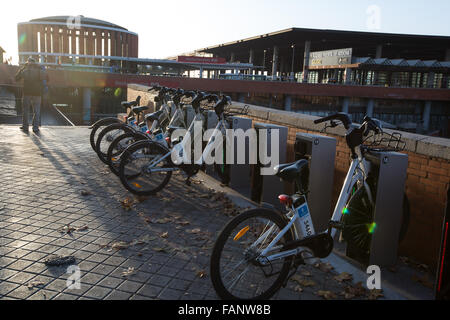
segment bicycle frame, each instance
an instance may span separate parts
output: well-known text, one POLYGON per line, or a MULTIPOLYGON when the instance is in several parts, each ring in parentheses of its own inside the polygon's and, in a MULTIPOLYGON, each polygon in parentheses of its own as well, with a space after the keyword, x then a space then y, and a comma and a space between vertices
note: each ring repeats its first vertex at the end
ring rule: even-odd
MULTIPOLYGON (((308 248, 301 247, 267 256, 272 251, 280 249, 280 246, 276 246, 285 234, 293 227, 295 240, 301 240, 316 235, 313 227, 313 223, 310 214, 309 209, 307 209, 307 214, 301 217, 296 208, 292 205, 289 211, 288 216, 291 220, 261 253, 258 261, 264 265, 273 261, 296 255, 309 250, 308 248), (301 231, 305 228, 301 224, 300 219, 311 227, 311 233, 306 235, 301 231)), ((350 166, 332 217, 332 221, 340 221, 346 204, 352 195, 353 187, 358 183, 362 183, 367 192, 370 201, 373 203, 372 196, 368 185, 365 180, 370 169, 370 164, 362 157, 360 156, 353 160, 350 166)), ((271 226, 267 231, 262 234, 250 248, 254 248, 266 239, 272 233, 275 226, 271 226)), ((332 229, 331 234, 332 238, 336 237, 337 229, 332 229)), ((300 208, 307 205, 307 201, 300 208)))
MULTIPOLYGON (((162 157, 150 163, 146 169, 150 172, 161 172, 176 171, 180 168, 171 168, 155 169, 153 168, 166 159, 174 153, 178 153, 178 155, 182 157, 185 153, 188 148, 188 144, 192 145, 192 141, 191 137, 195 134, 195 123, 199 121, 203 123, 204 117, 198 112, 188 130, 183 138, 182 142, 174 146, 172 150, 162 157)), ((222 116, 213 132, 205 148, 202 153, 201 158, 195 160, 194 164, 201 164, 204 162, 204 158, 211 153, 212 149, 214 146, 214 140, 217 133, 220 132, 223 136, 226 132, 228 125, 225 119, 222 116)), ((201 130, 201 137, 194 136, 194 141, 199 138, 203 141, 202 137, 203 135, 203 130, 201 130)), ((217 147, 221 148, 223 145, 223 141, 222 139, 217 147)), ((180 166, 181 164, 175 164, 180 166)))

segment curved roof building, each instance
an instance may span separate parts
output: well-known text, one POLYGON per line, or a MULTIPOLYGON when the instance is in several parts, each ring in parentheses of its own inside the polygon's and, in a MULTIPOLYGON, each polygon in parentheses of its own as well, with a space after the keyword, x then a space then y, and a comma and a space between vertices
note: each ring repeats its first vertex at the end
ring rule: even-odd
POLYGON ((37 56, 42 63, 51 64, 62 64, 66 63, 82 65, 103 65, 105 60, 114 61, 114 57, 125 57, 138 58, 138 35, 122 27, 112 23, 82 16, 54 16, 35 19, 18 24, 19 61, 24 62, 30 56, 37 56))

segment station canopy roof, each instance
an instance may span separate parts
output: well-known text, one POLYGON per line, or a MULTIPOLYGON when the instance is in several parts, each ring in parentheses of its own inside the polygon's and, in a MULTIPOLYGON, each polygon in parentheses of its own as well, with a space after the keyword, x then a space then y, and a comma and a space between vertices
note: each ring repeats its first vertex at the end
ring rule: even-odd
POLYGON ((383 57, 390 58, 415 59, 428 60, 444 60, 446 50, 450 48, 450 36, 439 36, 383 33, 371 32, 347 31, 319 29, 292 28, 279 31, 199 49, 197 52, 211 53, 223 57, 228 57, 234 52, 236 60, 248 61, 249 53, 252 48, 255 52, 255 55, 261 56, 264 50, 272 51, 274 46, 278 46, 280 50, 280 55, 291 53, 293 44, 297 48, 304 48, 305 41, 311 41, 311 51, 320 51, 344 48, 353 48, 353 52, 354 56, 375 58, 376 48, 379 44, 383 46, 383 57))

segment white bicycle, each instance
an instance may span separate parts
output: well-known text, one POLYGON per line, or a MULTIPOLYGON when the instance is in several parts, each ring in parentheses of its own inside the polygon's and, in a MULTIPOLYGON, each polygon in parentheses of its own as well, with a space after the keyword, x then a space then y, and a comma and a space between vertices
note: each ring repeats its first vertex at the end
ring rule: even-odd
POLYGON ((224 96, 221 98, 215 95, 207 95, 203 93, 197 93, 191 104, 195 112, 195 117, 187 131, 182 128, 172 127, 168 127, 172 138, 168 147, 154 141, 140 141, 127 148, 123 153, 120 164, 119 172, 122 183, 126 189, 135 194, 143 196, 153 195, 162 190, 170 180, 172 173, 178 171, 184 172, 188 177, 185 183, 190 184, 190 178, 203 168, 205 164, 204 159, 212 154, 213 150, 223 147, 223 140, 216 143, 215 138, 219 133, 222 134, 229 127, 224 115, 224 108, 229 105, 231 101, 230 97, 224 96), (214 109, 219 119, 216 129, 204 149, 202 144, 202 152, 199 158, 195 158, 195 150, 194 141, 203 141, 203 135, 206 123, 200 105, 206 102, 211 103, 215 103, 214 109), (184 133, 184 136, 177 137, 177 129, 181 129, 184 133), (186 157, 191 151, 191 161, 185 161, 186 157), (200 126, 200 130, 195 130, 196 126, 200 126), (173 158, 181 160, 173 162, 173 158))
MULTIPOLYGON (((341 122, 347 130, 346 140, 352 154, 352 161, 327 231, 319 234, 315 232, 307 201, 308 160, 301 160, 288 164, 280 165, 275 168, 276 175, 285 181, 294 183, 298 192, 292 196, 280 195, 279 200, 286 207, 286 212, 282 213, 269 209, 259 208, 247 211, 232 219, 220 233, 213 248, 210 264, 210 272, 213 285, 219 297, 226 300, 243 299, 247 300, 252 299, 258 300, 271 298, 281 287, 286 285, 289 279, 307 259, 324 258, 330 255, 334 246, 334 239, 339 229, 345 241, 362 250, 369 250, 371 237, 375 229, 373 220, 375 200, 372 190, 376 190, 370 164, 365 158, 365 154, 378 150, 364 144, 369 138, 383 134, 379 120, 366 117, 360 127, 353 126, 348 114, 342 113, 317 120, 316 124, 331 121, 329 127, 335 127, 341 122)), ((402 226, 399 242, 405 236, 409 220, 409 206, 405 196, 402 226)), ((397 138, 397 149, 401 139, 397 138)))

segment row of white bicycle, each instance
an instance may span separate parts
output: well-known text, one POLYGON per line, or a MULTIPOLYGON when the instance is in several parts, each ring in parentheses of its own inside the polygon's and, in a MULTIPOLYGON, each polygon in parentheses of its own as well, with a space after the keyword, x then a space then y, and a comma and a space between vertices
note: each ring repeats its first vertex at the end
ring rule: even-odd
MULTIPOLYGON (((342 125, 347 129, 346 140, 351 153, 351 164, 329 224, 329 229, 322 233, 315 232, 307 202, 309 161, 305 159, 277 166, 274 173, 283 180, 295 184, 296 194, 289 196, 280 194, 279 199, 286 209, 282 212, 261 207, 244 212, 233 218, 218 235, 211 254, 210 271, 212 283, 218 295, 223 299, 270 299, 294 275, 299 267, 310 259, 327 257, 333 250, 335 238, 339 231, 345 241, 365 252, 369 251, 372 234, 377 231, 374 222, 375 195, 377 182, 372 173, 370 162, 365 159, 365 155, 372 152, 380 152, 376 137, 384 135, 380 121, 366 116, 362 125, 354 125, 346 113, 338 113, 315 121, 316 124, 326 123, 326 128, 342 125)), ((206 112, 214 110, 218 118, 216 129, 224 134, 230 126, 231 116, 239 112, 231 112, 231 101, 229 97, 194 91, 187 91, 156 86, 148 90, 156 94, 155 101, 159 111, 143 116, 148 107, 140 107, 140 96, 135 101, 121 103, 127 110, 126 122, 113 118, 102 119, 92 126, 91 145, 98 155, 120 179, 125 188, 136 195, 155 195, 167 185, 173 172, 182 171, 187 177, 187 181, 205 166, 200 164, 173 163, 172 156, 174 152, 180 155, 192 149, 195 122, 200 122, 206 131, 206 112), (192 123, 187 123, 187 107, 195 112, 192 123), (174 138, 172 134, 179 129, 185 129, 185 136, 174 138)), ((409 210, 408 199, 404 196, 403 219, 399 242, 404 238, 409 224, 409 210)), ((215 169, 223 183, 227 183, 228 164, 215 164, 215 169)), ((402 136, 396 134, 389 137, 398 143, 390 148, 383 147, 383 151, 398 151, 402 136)), ((202 157, 211 152, 212 140, 204 143, 202 157)))

